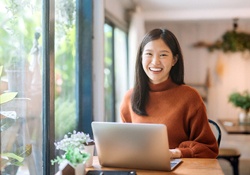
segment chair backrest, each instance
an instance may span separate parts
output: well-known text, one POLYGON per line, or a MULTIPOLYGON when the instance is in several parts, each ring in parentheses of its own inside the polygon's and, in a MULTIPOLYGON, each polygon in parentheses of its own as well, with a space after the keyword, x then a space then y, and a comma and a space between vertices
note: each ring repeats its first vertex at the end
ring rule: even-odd
POLYGON ((220 146, 221 138, 221 130, 218 124, 214 121, 210 119, 208 119, 208 121, 213 132, 217 140, 218 146, 219 147, 220 146))

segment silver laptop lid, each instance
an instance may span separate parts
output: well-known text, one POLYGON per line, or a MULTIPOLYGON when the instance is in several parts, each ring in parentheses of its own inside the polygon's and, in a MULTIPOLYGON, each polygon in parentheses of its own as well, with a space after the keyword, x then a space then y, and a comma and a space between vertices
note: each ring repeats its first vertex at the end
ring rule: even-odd
POLYGON ((96 149, 100 164, 104 166, 140 169, 157 170, 171 171, 170 163, 168 139, 166 126, 162 124, 129 123, 105 122, 92 122, 92 127, 94 138, 96 145, 96 149))

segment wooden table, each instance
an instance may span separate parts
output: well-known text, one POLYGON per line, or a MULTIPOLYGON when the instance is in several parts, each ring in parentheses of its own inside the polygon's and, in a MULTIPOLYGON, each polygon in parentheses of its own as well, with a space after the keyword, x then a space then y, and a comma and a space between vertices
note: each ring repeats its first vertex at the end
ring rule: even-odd
MULTIPOLYGON (((142 170, 136 169, 137 175, 224 175, 224 174, 217 159, 194 158, 182 158, 183 162, 171 172, 160 171, 156 171, 142 170)), ((101 167, 99 163, 98 158, 97 156, 94 156, 93 161, 93 167, 85 169, 87 170, 85 171, 92 170, 125 170, 127 169, 119 168, 101 167)))
POLYGON ((228 134, 250 134, 250 124, 239 124, 238 120, 228 119, 222 119, 218 120, 220 124, 223 128, 228 134))

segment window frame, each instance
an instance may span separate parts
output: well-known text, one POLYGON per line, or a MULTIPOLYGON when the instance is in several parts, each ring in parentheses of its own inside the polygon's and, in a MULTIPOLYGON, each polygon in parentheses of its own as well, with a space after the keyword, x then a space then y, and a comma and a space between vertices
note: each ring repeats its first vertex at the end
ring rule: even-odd
POLYGON ((42 41, 43 39, 42 46, 43 50, 42 61, 43 62, 42 71, 42 99, 42 130, 43 144, 42 148, 43 162, 43 168, 44 166, 43 173, 45 175, 49 175, 50 173, 55 174, 55 168, 51 165, 50 160, 54 158, 55 151, 54 146, 55 135, 54 130, 55 119, 54 112, 54 99, 55 101, 54 92, 54 63, 55 59, 54 52, 55 22, 54 18, 55 14, 54 15, 55 9, 55 0, 43 0, 42 15, 42 41))

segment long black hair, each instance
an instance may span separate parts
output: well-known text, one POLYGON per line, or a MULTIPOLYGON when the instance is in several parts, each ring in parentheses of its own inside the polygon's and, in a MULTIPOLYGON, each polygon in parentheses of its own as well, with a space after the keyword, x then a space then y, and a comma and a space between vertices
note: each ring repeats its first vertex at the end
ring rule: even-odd
POLYGON ((135 67, 135 82, 133 92, 131 99, 132 108, 135 113, 139 115, 146 116, 147 116, 147 113, 145 107, 147 103, 149 94, 149 84, 148 86, 149 79, 144 70, 143 71, 142 60, 142 53, 144 49, 145 45, 151 41, 156 40, 161 38, 170 49, 173 55, 173 56, 177 58, 177 61, 175 65, 171 68, 170 72, 170 76, 173 82, 180 85, 180 84, 184 84, 184 68, 183 57, 181 49, 178 41, 174 34, 170 31, 166 29, 154 29, 145 35, 139 47, 137 54, 136 62, 135 67))

